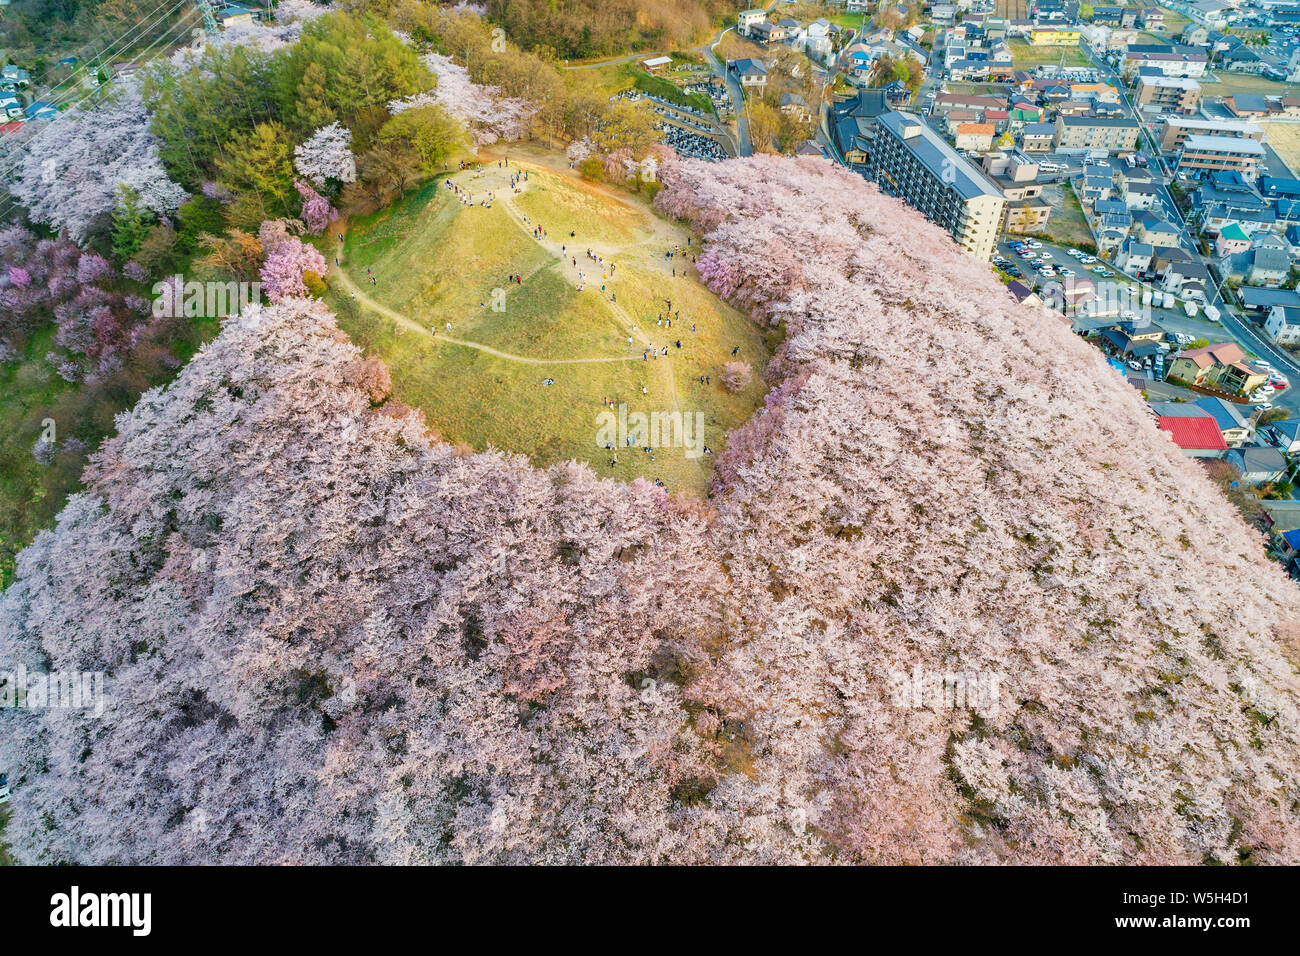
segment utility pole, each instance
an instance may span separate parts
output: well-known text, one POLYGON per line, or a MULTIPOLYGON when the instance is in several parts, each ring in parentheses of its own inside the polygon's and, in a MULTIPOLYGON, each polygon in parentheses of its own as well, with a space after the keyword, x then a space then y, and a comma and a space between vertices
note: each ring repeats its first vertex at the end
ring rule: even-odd
POLYGON ((212 5, 210 0, 197 0, 198 7, 201 12, 203 19, 205 33, 211 38, 217 36, 220 32, 216 21, 212 5))

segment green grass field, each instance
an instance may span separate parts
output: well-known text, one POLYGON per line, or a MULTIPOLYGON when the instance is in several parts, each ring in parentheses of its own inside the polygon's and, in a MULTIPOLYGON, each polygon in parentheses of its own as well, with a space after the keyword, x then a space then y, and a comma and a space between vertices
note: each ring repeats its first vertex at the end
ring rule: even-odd
POLYGON ((1012 39, 1007 42, 1011 50, 1014 68, 1018 70, 1032 70, 1043 64, 1058 65, 1066 67, 1091 67, 1091 63, 1079 47, 1053 46, 1031 46, 1025 40, 1012 39))
POLYGON ((702 443, 720 452, 725 433, 752 415, 764 392, 761 379, 774 336, 709 293, 679 256, 668 262, 663 253, 674 246, 689 250, 686 232, 652 213, 641 201, 581 181, 551 155, 537 153, 526 162, 530 177, 516 196, 507 183, 509 172, 489 162, 479 173, 457 172, 453 181, 473 193, 474 206, 464 204, 437 179, 388 209, 348 224, 343 276, 332 272, 331 298, 343 326, 363 348, 383 358, 392 373, 396 398, 422 409, 430 426, 447 441, 526 454, 540 465, 568 459, 588 460, 599 473, 624 479, 659 478, 671 489, 706 490, 711 463, 666 440, 649 455, 634 447, 617 449, 618 465, 596 438, 605 399, 628 405, 628 411, 703 418, 702 443), (751 385, 734 395, 720 387, 718 376, 736 346, 754 373, 751 385), (656 324, 667 298, 680 316, 670 328, 656 324), (670 349, 668 357, 642 358, 649 347, 670 349), (539 242, 530 231, 540 222, 549 235, 539 242), (497 198, 490 209, 477 204, 491 191, 497 198), (588 247, 606 260, 602 265, 585 258, 588 247), (507 281, 513 273, 524 277, 521 285, 507 281))
POLYGON ((1290 96, 1295 95, 1298 85, 1275 81, 1261 76, 1217 71, 1201 80, 1203 97, 1222 97, 1238 93, 1258 93, 1266 95, 1290 96))
POLYGON ((1069 246, 1094 243, 1094 239, 1081 205, 1072 188, 1064 189, 1064 202, 1058 207, 1054 207, 1046 227, 1043 231, 1044 238, 1050 237, 1061 244, 1069 246))

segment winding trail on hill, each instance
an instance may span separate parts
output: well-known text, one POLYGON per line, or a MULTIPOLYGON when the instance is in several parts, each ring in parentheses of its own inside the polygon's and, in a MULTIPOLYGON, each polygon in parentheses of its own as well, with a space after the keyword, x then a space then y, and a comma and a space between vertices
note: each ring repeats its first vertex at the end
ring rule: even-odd
POLYGON ((521 356, 501 351, 481 343, 455 338, 432 330, 411 319, 407 316, 377 302, 366 295, 359 289, 346 273, 339 269, 334 271, 343 286, 363 305, 391 319, 404 327, 423 334, 435 340, 477 350, 502 359, 523 364, 537 365, 590 364, 598 363, 627 362, 638 360, 636 356, 616 357, 599 357, 564 359, 543 359, 521 356))
MULTIPOLYGON (((424 334, 433 340, 475 350, 503 360, 531 366, 541 366, 644 362, 644 357, 635 355, 553 359, 537 358, 505 352, 482 343, 453 337, 431 327, 426 327, 408 316, 372 299, 353 281, 341 264, 344 244, 340 243, 340 265, 332 270, 355 300, 409 330, 424 334)), ((561 249, 568 244, 537 237, 532 230, 537 224, 514 204, 515 193, 507 193, 509 170, 503 175, 487 164, 496 161, 484 155, 484 164, 471 177, 474 192, 498 192, 508 219, 558 262, 562 271, 574 270, 568 261, 577 256, 561 249)), ((651 374, 662 379, 663 392, 673 412, 684 414, 679 395, 677 379, 670 354, 652 363, 656 368, 651 374)), ((625 332, 635 337, 647 351, 655 348, 653 341, 623 305, 602 297, 603 305, 620 320, 625 332)), ((510 160, 516 168, 582 182, 579 176, 558 164, 522 161, 510 160)), ((613 246, 594 242, 588 248, 611 261, 626 254, 637 260, 637 251, 624 244, 613 246)), ((649 222, 653 239, 667 242, 676 239, 672 227, 651 217, 649 222)), ((640 211, 634 202, 614 191, 583 183, 591 191, 640 211)), ((673 273, 667 264, 654 257, 642 264, 653 272, 673 273)), ((345 235, 346 223, 340 223, 331 229, 345 235)), ((703 472, 704 461, 696 460, 696 466, 703 472)), ((521 194, 532 185, 525 180, 521 194)), ((593 269, 601 264, 591 263, 593 269)), ((684 268, 681 277, 688 275, 684 268)))

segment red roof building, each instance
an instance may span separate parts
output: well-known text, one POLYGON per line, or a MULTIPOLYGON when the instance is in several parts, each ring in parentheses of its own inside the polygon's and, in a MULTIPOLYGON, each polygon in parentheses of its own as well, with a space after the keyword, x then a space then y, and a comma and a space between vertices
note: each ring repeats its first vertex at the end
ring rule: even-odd
POLYGON ((1213 417, 1206 413, 1202 415, 1162 415, 1158 417, 1158 427, 1170 434, 1175 444, 1189 457, 1221 457, 1228 447, 1217 422, 1213 417))

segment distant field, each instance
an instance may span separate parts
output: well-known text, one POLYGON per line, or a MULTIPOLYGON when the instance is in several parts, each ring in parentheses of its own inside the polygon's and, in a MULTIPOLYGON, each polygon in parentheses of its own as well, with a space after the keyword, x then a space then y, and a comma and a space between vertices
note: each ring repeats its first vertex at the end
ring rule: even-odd
POLYGON ((1213 97, 1220 97, 1238 93, 1259 93, 1269 95, 1292 95, 1298 85, 1279 82, 1252 75, 1220 72, 1201 80, 1204 96, 1213 97), (1213 76, 1218 78, 1219 82, 1214 82, 1213 76))
MULTIPOLYGON (((687 233, 629 197, 616 198, 568 173, 532 166, 522 195, 511 194, 505 171, 488 164, 480 177, 463 171, 452 178, 479 201, 493 190, 498 198, 491 209, 464 205, 437 180, 385 211, 349 224, 345 249, 345 276, 360 296, 353 300, 339 274, 331 273, 332 297, 343 327, 365 349, 382 357, 391 370, 396 398, 424 411, 427 421, 446 441, 525 454, 541 465, 569 459, 587 460, 599 473, 623 479, 660 478, 672 489, 706 490, 711 460, 687 457, 683 448, 655 447, 655 461, 635 447, 617 449, 618 465, 609 467, 610 453, 597 445, 597 420, 606 397, 638 411, 704 415, 704 441, 716 453, 725 433, 752 415, 762 396, 761 372, 770 353, 763 330, 705 290, 680 256, 669 262, 663 253, 675 243, 687 251, 687 233), (734 396, 720 387, 719 374, 736 346, 753 371, 753 384, 734 396), (671 329, 656 323, 667 297, 680 315, 671 329), (539 222, 550 233, 546 241, 535 240, 530 229, 539 222), (667 347, 670 355, 647 361, 643 352, 667 347), (588 247, 607 258, 603 266, 585 258, 588 247), (578 271, 585 273, 585 290, 578 291, 578 271), (523 276, 522 285, 507 281, 515 273, 523 276)), ((510 149, 512 163, 523 150, 510 149)))
MULTIPOLYGON (((844 28, 851 28, 856 31, 861 31, 864 20, 863 13, 850 13, 829 4, 801 0, 792 4, 778 8, 781 17, 789 16, 806 23, 819 18, 823 18, 844 28)), ((870 16, 865 18, 870 23, 870 16)))
POLYGON ((996 9, 997 16, 1009 19, 1029 19, 1028 0, 997 0, 996 9))
POLYGON ((1267 142, 1289 167, 1293 172, 1300 171, 1300 123, 1266 122, 1261 124, 1265 128, 1267 142))
POLYGON ((765 58, 765 48, 761 45, 739 36, 733 30, 723 36, 714 52, 719 60, 726 60, 748 58, 765 58))
POLYGON ((992 95, 1005 96, 1008 91, 1008 85, 1000 83, 996 84, 949 81, 944 85, 949 92, 970 95, 992 95))
POLYGON ((1086 67, 1092 64, 1079 47, 1030 46, 1025 40, 1013 39, 1008 41, 1012 54, 1014 68, 1019 69, 1030 70, 1045 64, 1058 65, 1066 67, 1086 67))

